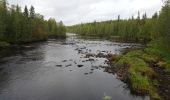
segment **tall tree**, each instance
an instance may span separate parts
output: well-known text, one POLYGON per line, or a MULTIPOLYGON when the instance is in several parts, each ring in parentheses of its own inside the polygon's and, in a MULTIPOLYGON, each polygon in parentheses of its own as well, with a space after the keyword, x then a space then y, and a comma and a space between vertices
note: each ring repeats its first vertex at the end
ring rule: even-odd
POLYGON ((0 0, 0 40, 2 40, 4 35, 6 31, 6 23, 4 22, 7 22, 7 1, 5 0, 0 0))
POLYGON ((27 6, 25 6, 24 11, 24 16, 28 18, 29 14, 29 12, 27 6))
POLYGON ((31 6, 30 11, 30 18, 33 19, 35 18, 35 10, 33 6, 31 6))
POLYGON ((160 13, 159 20, 159 24, 158 22, 159 28, 160 37, 162 37, 164 41, 164 42, 168 42, 166 43, 170 48, 170 22, 169 24, 170 20, 170 0, 167 0, 165 3, 165 5, 162 9, 160 13))
POLYGON ((158 17, 158 13, 156 11, 152 17, 153 19, 157 19, 158 17))

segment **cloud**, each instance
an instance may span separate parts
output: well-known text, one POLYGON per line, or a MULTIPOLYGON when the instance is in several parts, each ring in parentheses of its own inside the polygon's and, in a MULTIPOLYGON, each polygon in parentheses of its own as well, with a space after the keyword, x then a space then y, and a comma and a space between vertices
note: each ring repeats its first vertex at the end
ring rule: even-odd
POLYGON ((157 11, 159 11, 161 8, 162 4, 162 0, 42 0, 8 0, 9 2, 9 4, 19 4, 23 9, 25 5, 28 5, 29 7, 32 5, 33 5, 38 13, 42 14, 47 18, 53 17, 54 18, 58 21, 62 20, 66 25, 70 25, 77 24, 83 22, 91 22, 95 20, 99 21, 115 19, 119 14, 121 17, 122 18, 128 18, 132 16, 132 15, 136 16, 138 11, 142 12, 140 13, 145 13, 145 12, 150 16, 157 11))

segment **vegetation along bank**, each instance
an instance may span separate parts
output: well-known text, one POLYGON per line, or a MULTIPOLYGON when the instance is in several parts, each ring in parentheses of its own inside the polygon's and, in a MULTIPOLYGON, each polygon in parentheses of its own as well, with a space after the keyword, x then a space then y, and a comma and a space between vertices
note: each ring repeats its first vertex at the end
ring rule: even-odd
POLYGON ((4 48, 10 46, 10 44, 16 44, 38 41, 45 40, 49 37, 64 38, 66 37, 66 29, 62 22, 63 21, 57 22, 56 23, 55 19, 51 18, 49 20, 45 20, 43 16, 43 15, 36 13, 34 8, 32 5, 29 10, 26 5, 23 11, 22 11, 20 6, 16 5, 13 5, 9 6, 6 0, 0 0, 0 48, 4 48))

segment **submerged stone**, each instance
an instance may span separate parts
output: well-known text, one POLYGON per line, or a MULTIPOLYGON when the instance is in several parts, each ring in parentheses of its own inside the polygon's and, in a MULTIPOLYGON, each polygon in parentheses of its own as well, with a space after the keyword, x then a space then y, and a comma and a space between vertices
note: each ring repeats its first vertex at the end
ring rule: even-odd
POLYGON ((62 65, 56 65, 56 67, 62 67, 62 65))
POLYGON ((85 66, 83 65, 77 65, 79 68, 85 66))
POLYGON ((64 67, 69 67, 73 65, 71 64, 67 65, 64 67))

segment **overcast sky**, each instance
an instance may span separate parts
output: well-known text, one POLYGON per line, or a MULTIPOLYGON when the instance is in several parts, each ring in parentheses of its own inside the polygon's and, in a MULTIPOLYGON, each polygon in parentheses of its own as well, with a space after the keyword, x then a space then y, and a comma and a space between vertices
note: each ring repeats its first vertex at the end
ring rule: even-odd
POLYGON ((23 9, 26 4, 29 8, 31 4, 32 5, 35 7, 36 12, 42 14, 46 19, 52 17, 56 19, 58 21, 62 20, 63 21, 65 25, 70 25, 77 24, 83 22, 91 22, 95 20, 98 21, 109 20, 117 18, 117 17, 120 13, 121 18, 128 18, 132 16, 137 16, 137 12, 139 11, 142 13, 141 14, 146 12, 148 16, 150 16, 157 11, 160 11, 162 4, 162 0, 8 0, 9 4, 19 4, 23 9))

